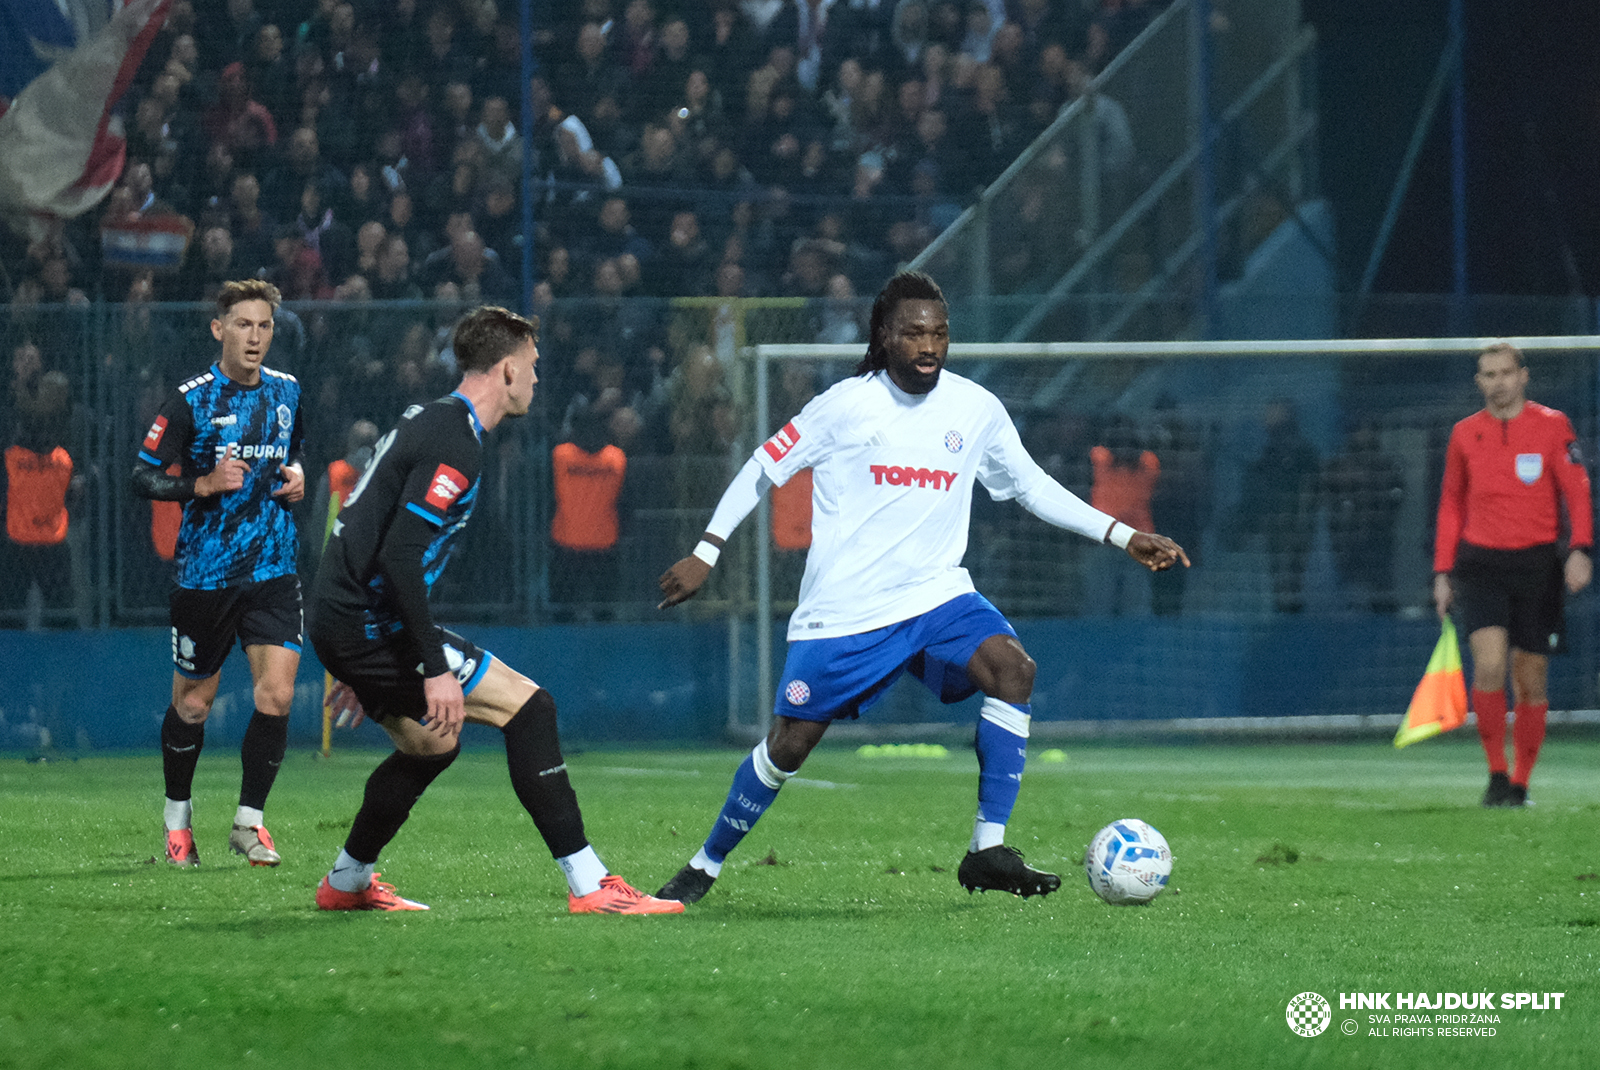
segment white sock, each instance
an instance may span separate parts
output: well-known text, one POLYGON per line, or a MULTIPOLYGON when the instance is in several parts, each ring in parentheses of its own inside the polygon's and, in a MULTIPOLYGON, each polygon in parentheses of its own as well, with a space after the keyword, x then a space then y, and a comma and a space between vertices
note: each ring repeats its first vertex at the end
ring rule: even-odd
POLYGON ((714 878, 719 877, 723 863, 713 862, 707 855, 703 846, 691 860, 689 865, 706 873, 714 878))
POLYGON ((556 859, 566 877, 570 890, 574 896, 581 897, 599 890, 601 879, 608 875, 608 871, 591 846, 586 846, 581 851, 556 859))
POLYGON ((980 816, 975 821, 974 829, 969 849, 974 852, 1003 844, 1006 825, 987 822, 980 816))
POLYGON ((168 831, 176 831, 190 828, 192 820, 192 800, 175 801, 167 797, 164 803, 164 809, 163 813, 165 826, 168 831))
POLYGON ((342 848, 334 866, 328 875, 329 884, 337 890, 348 892, 360 892, 370 886, 375 863, 362 863, 350 856, 342 848))
POLYGON ((249 828, 264 825, 264 815, 262 810, 240 805, 237 809, 233 824, 249 828))

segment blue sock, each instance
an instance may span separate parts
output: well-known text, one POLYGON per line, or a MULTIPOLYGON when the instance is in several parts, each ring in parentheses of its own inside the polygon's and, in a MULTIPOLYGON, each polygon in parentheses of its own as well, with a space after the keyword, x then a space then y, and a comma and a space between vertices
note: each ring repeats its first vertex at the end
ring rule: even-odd
POLYGON ((719 869, 729 853, 737 846, 775 799, 782 785, 792 774, 776 769, 768 756, 766 743, 764 739, 741 764, 736 771, 725 803, 702 849, 708 860, 719 869))
POLYGON ((1017 798, 1026 761, 1027 736, 1031 705, 1005 703, 993 698, 985 698, 977 728, 975 746, 980 768, 978 821, 1003 827, 1008 821, 1017 798))

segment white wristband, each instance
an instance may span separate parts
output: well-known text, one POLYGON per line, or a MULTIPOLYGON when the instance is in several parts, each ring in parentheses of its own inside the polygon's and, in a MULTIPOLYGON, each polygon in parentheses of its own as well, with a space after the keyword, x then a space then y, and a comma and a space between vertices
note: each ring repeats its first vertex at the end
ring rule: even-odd
POLYGON ((715 567, 720 555, 720 548, 702 539, 692 552, 692 556, 704 561, 708 566, 715 567))
POLYGON ((1137 530, 1117 520, 1110 528, 1105 538, 1106 543, 1120 549, 1125 549, 1137 530))

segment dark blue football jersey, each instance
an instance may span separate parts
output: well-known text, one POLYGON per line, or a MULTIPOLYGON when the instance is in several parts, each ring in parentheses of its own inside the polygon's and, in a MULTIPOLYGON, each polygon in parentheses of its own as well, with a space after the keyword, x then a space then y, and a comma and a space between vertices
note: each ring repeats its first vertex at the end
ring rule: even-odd
MULTIPOLYGON (((407 630, 408 617, 414 630, 434 630, 425 602, 454 551, 476 504, 480 481, 483 427, 469 400, 455 393, 425 405, 408 408, 396 427, 378 441, 372 461, 342 507, 319 566, 312 611, 354 624, 369 639, 388 638, 407 630), (405 562, 384 555, 398 550, 403 540, 405 562), (418 585, 410 589, 397 589, 395 583, 418 585)), ((413 634, 409 639, 425 646, 424 661, 432 667, 439 653, 430 638, 413 634)))
POLYGON ((287 575, 296 572, 297 530, 290 503, 271 494, 283 485, 279 465, 298 461, 303 434, 300 416, 300 385, 294 376, 263 367, 259 384, 247 387, 232 381, 214 363, 208 371, 181 384, 165 402, 141 445, 139 460, 162 469, 179 462, 184 477, 198 477, 213 471, 230 444, 236 447, 234 455, 251 467, 240 490, 185 501, 176 554, 178 587, 207 591, 287 575))

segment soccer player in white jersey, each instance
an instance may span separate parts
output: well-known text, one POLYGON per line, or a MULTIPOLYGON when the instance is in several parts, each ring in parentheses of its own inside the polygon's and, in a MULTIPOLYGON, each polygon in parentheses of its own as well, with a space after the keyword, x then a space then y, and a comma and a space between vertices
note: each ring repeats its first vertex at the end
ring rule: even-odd
POLYGON ((691 904, 706 895, 731 850, 742 840, 836 718, 855 717, 875 704, 902 673, 909 671, 947 704, 983 692, 975 744, 980 766, 977 819, 957 878, 968 891, 1001 890, 1022 896, 1047 894, 1060 886, 1059 876, 1029 867, 1003 837, 1025 766, 1035 665, 1000 612, 975 590, 961 561, 966 549, 974 484, 981 483, 997 501, 1012 498, 1047 522, 1121 548, 1154 572, 1189 562, 1183 549, 1167 537, 1135 530, 1088 505, 1049 477, 1028 454, 1000 400, 976 383, 944 370, 949 346, 948 309, 938 285, 925 274, 906 271, 889 280, 873 306, 868 352, 853 376, 818 396, 755 453, 725 491, 699 546, 662 575, 663 609, 692 598, 707 578, 726 539, 767 490, 808 467, 813 470, 813 537, 796 610, 788 627, 789 651, 776 697, 773 730, 739 766, 722 810, 702 848, 657 895, 691 904))

